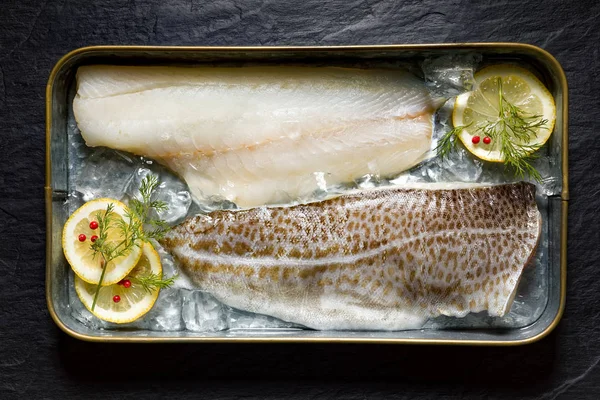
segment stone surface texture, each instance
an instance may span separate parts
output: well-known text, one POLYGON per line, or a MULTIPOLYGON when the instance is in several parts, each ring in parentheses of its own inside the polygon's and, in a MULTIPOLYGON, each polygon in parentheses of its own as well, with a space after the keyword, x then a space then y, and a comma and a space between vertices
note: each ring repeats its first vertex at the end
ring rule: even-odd
POLYGON ((4 0, 0 6, 0 240, 0 399, 82 398, 191 398, 228 399, 240 398, 451 399, 459 398, 600 399, 600 203, 599 134, 600 2, 551 0, 443 1, 311 0, 298 1, 164 0, 78 1, 73 0, 4 0), (52 66, 68 51, 83 46, 103 44, 175 45, 317 45, 470 42, 504 41, 532 43, 551 52, 565 68, 570 88, 570 175, 571 191, 568 245, 568 299, 564 317, 555 332, 540 342, 527 346, 506 348, 320 344, 316 345, 288 344, 105 345, 82 342, 64 335, 52 322, 45 304, 45 234, 43 190, 45 146, 44 113, 45 84, 52 66))

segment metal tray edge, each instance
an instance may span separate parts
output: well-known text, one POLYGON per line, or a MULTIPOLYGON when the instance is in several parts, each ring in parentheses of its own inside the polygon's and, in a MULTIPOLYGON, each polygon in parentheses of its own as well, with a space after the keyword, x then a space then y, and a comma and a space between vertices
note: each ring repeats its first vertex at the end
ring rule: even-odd
POLYGON ((542 48, 530 44, 509 42, 490 42, 474 43, 447 43, 388 45, 315 46, 164 46, 100 45, 83 47, 72 50, 60 58, 51 71, 46 88, 45 116, 46 131, 45 194, 46 228, 46 303, 51 318, 60 329, 71 337, 88 342, 139 343, 188 343, 192 342, 217 343, 298 343, 304 342, 317 343, 366 343, 389 344, 446 345, 475 346, 517 346, 534 343, 549 335, 557 326, 563 315, 566 301, 567 255, 567 224, 569 192, 568 185, 568 88, 566 76, 562 67, 555 57, 542 48), (379 49, 427 50, 438 49, 491 49, 500 47, 518 49, 534 53, 545 60, 557 72, 563 95, 562 120, 563 135, 562 140, 562 165, 563 183, 561 195, 562 203, 560 250, 560 298, 558 310, 552 322, 541 333, 521 340, 502 340, 498 341, 482 340, 354 338, 288 338, 284 337, 258 338, 220 338, 186 337, 180 338, 110 337, 94 336, 80 333, 68 328, 58 316, 51 296, 52 290, 51 268, 52 218, 51 144, 52 110, 52 92, 55 79, 63 66, 71 59, 86 52, 127 50, 132 51, 196 51, 209 50, 213 51, 284 50, 304 51, 325 50, 339 50, 355 51, 379 49))

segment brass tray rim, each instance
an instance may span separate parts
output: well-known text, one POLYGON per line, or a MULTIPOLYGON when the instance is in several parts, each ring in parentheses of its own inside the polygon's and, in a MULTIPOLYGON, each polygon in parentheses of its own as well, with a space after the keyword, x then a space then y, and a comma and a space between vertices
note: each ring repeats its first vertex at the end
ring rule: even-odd
POLYGON ((46 228, 46 303, 51 318, 60 329, 71 337, 88 342, 138 343, 287 343, 366 343, 389 344, 446 345, 477 346, 517 346, 537 342, 550 334, 557 326, 563 315, 566 301, 567 257, 567 226, 569 191, 568 186, 568 86, 566 76, 562 67, 555 57, 545 50, 535 45, 515 42, 467 42, 461 43, 359 45, 327 46, 153 46, 131 45, 99 45, 80 47, 69 52, 60 58, 51 70, 46 87, 45 116, 46 130, 45 193, 46 228), (531 337, 519 340, 477 340, 400 338, 343 338, 253 337, 126 337, 93 336, 77 332, 66 326, 56 313, 51 294, 52 290, 51 268, 52 238, 51 136, 52 118, 52 94, 55 80, 62 67, 72 58, 86 52, 107 51, 167 51, 171 52, 212 51, 222 52, 235 51, 349 51, 388 50, 418 50, 457 49, 463 50, 492 49, 501 47, 535 53, 553 67, 557 73, 563 97, 562 118, 562 173, 560 247, 560 297, 558 310, 552 322, 541 332, 531 337))

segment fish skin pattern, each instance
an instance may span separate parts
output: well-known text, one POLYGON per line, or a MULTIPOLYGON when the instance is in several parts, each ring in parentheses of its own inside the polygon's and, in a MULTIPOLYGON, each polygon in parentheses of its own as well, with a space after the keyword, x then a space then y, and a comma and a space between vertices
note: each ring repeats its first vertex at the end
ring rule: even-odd
POLYGON ((329 200, 286 207, 260 207, 248 210, 218 211, 193 217, 174 227, 161 243, 174 257, 182 269, 200 289, 210 293, 227 305, 252 312, 270 315, 319 330, 393 330, 419 328, 430 318, 442 315, 462 317, 471 312, 487 311, 490 316, 502 316, 509 311, 523 270, 533 257, 541 232, 541 216, 535 200, 535 186, 527 183, 497 185, 429 186, 410 188, 383 188, 353 192, 329 200))

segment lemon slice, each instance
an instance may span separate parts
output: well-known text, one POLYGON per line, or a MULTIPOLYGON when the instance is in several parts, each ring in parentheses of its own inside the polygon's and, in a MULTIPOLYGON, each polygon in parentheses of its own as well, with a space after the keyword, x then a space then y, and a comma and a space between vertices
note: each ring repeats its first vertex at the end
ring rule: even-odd
POLYGON ((498 65, 485 68, 475 74, 475 90, 458 96, 455 102, 452 118, 454 127, 469 125, 459 133, 459 137, 466 148, 477 157, 492 162, 502 162, 506 160, 501 152, 499 141, 486 143, 489 139, 482 137, 482 133, 474 128, 499 121, 499 109, 498 78, 501 79, 504 98, 509 102, 523 110, 529 116, 539 115, 548 121, 544 128, 536 128, 536 135, 530 135, 529 141, 519 144, 538 145, 543 145, 549 138, 553 130, 556 116, 556 111, 553 97, 542 83, 530 72, 522 68, 511 65, 498 65), (479 140, 473 136, 480 136, 479 140))
MULTIPOLYGON (((105 215, 108 205, 112 203, 114 207, 111 226, 115 225, 116 220, 120 218, 129 224, 129 219, 126 214, 127 207, 122 203, 114 199, 102 198, 85 203, 70 216, 63 228, 62 245, 64 254, 76 275, 88 283, 97 284, 102 273, 101 258, 99 254, 94 255, 91 245, 94 236, 98 236, 100 229, 93 225, 98 222, 98 214, 105 215)), ((109 285, 119 282, 134 268, 142 253, 140 246, 133 246, 129 252, 122 256, 114 259, 108 263, 102 286, 109 285)), ((119 229, 112 227, 107 230, 107 242, 115 246, 122 241, 123 237, 119 229)))
POLYGON ((86 308, 97 317, 103 320, 115 323, 127 323, 138 319, 147 313, 153 306, 158 296, 160 290, 156 289, 149 292, 137 281, 136 277, 153 274, 162 279, 162 269, 160 257, 151 244, 146 242, 142 247, 142 254, 137 264, 130 273, 122 282, 108 286, 101 286, 93 312, 91 308, 97 285, 91 284, 84 281, 77 276, 75 278, 75 289, 78 296, 86 308))

